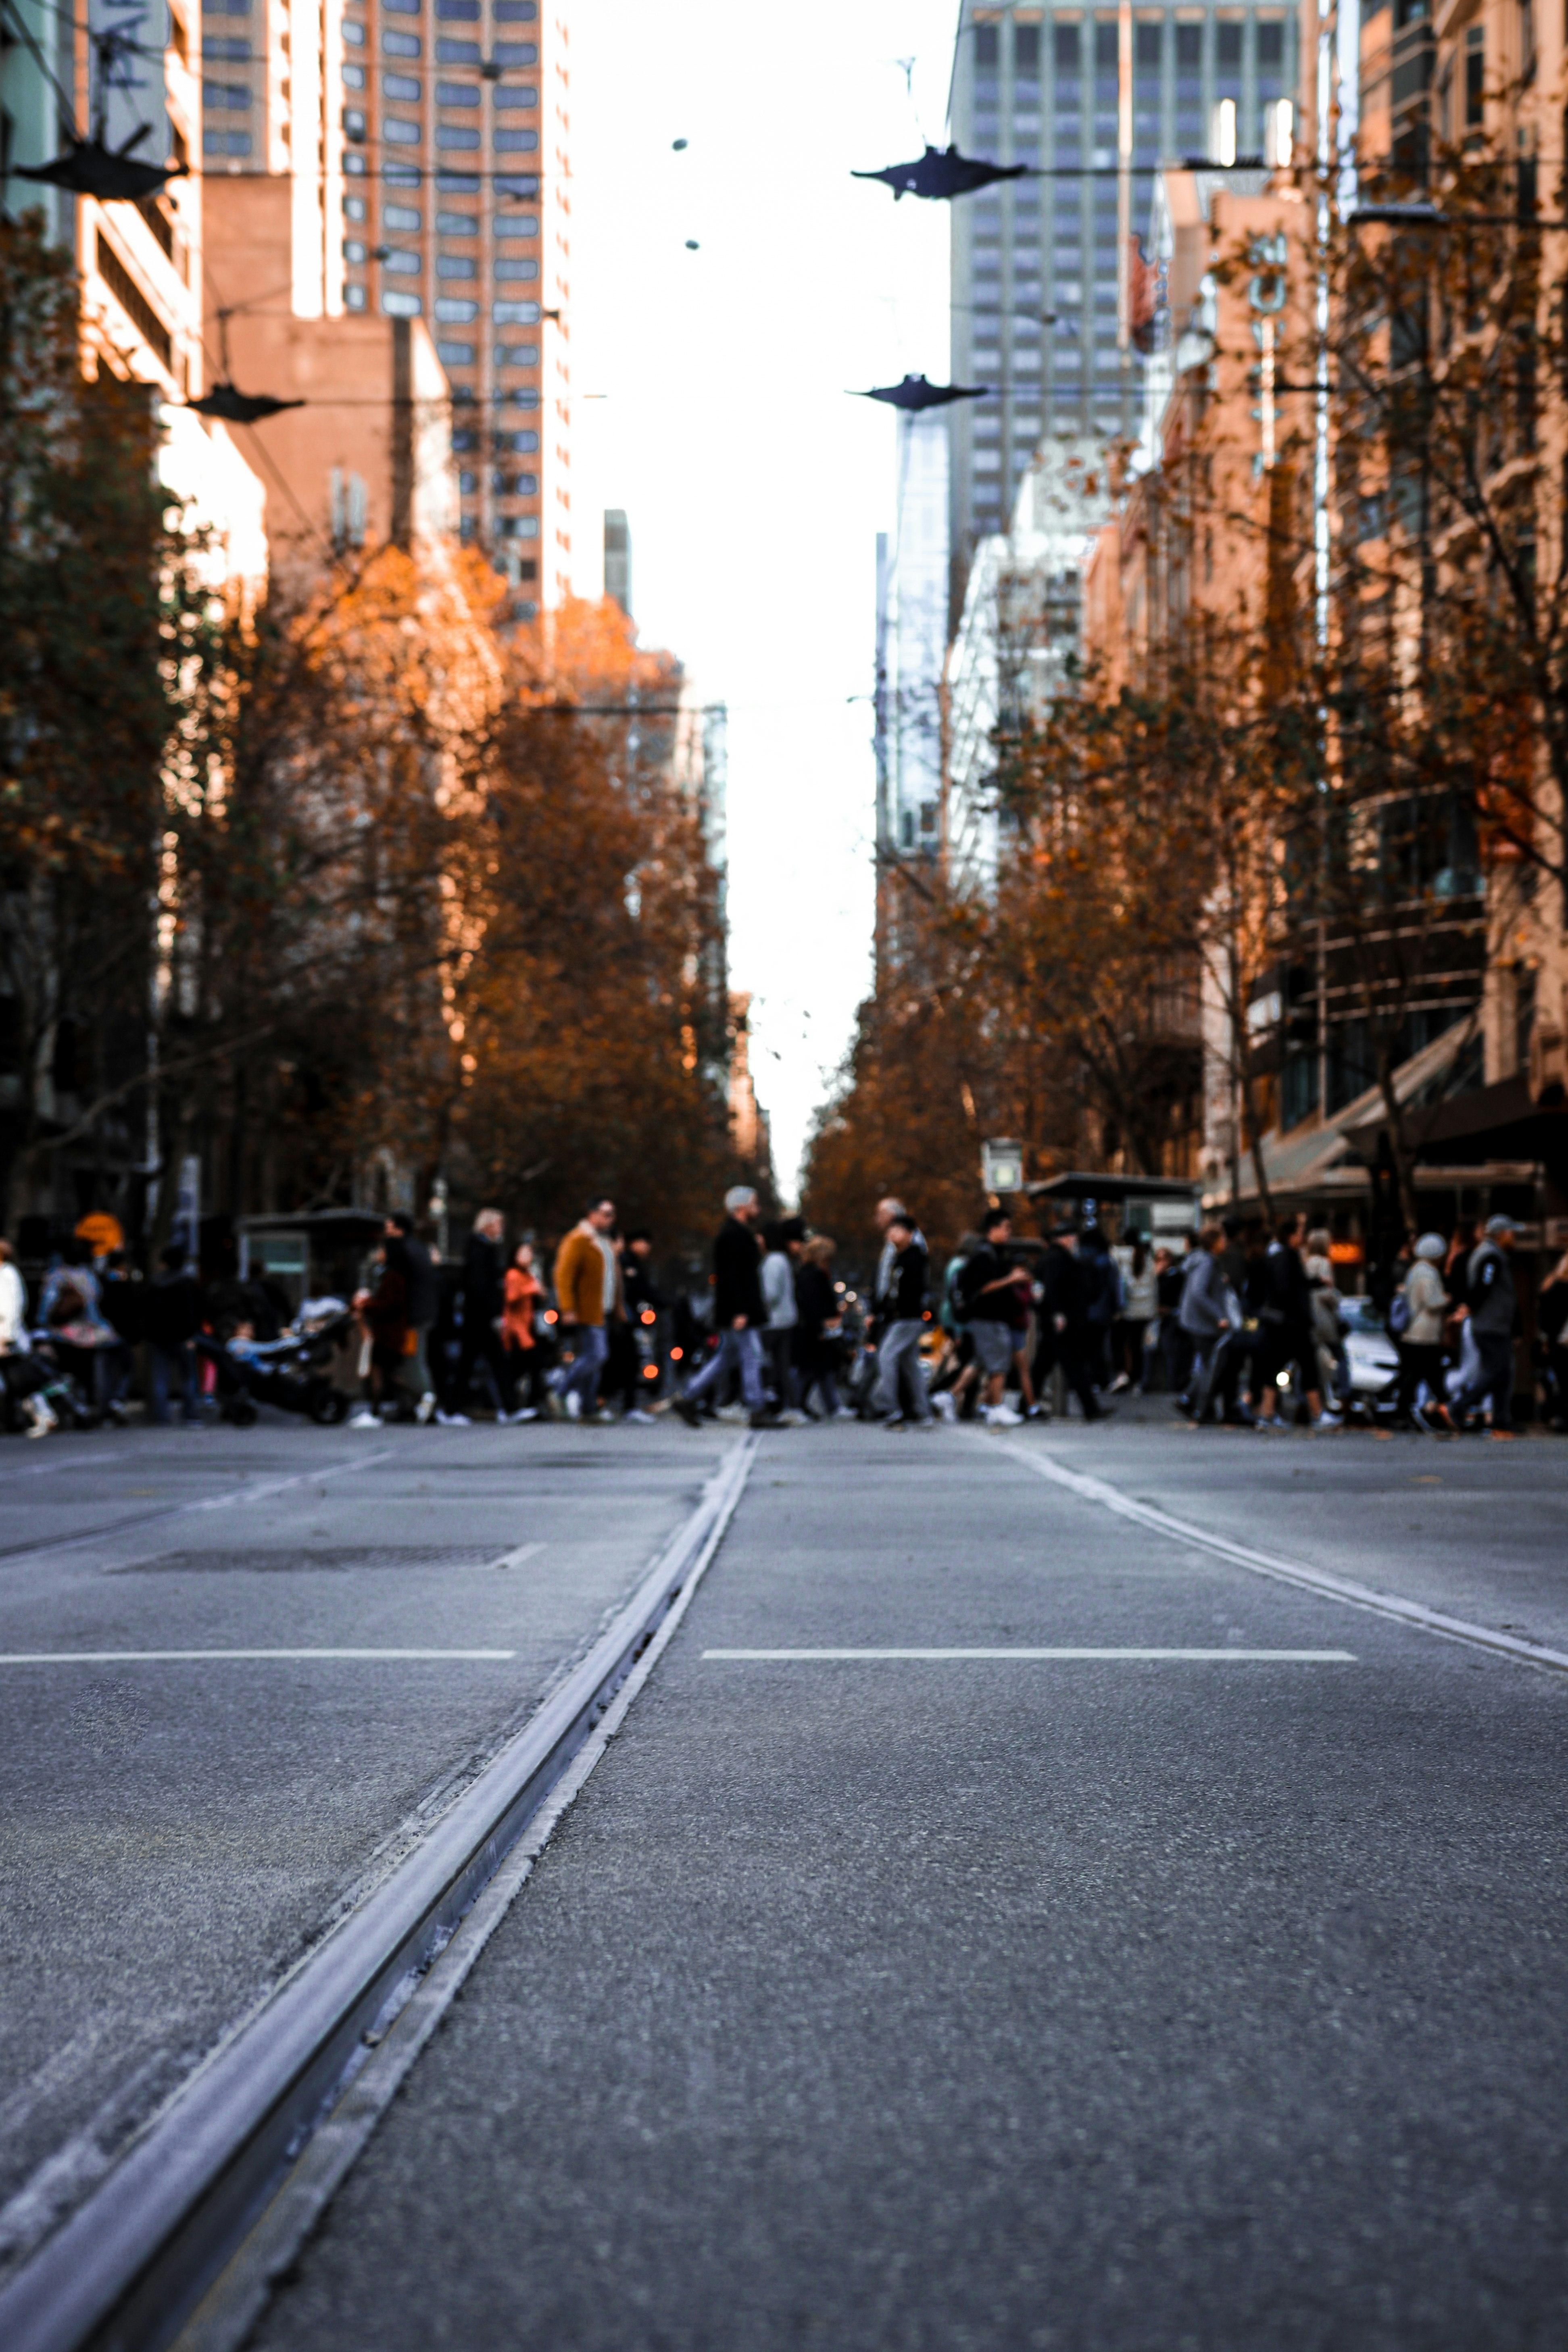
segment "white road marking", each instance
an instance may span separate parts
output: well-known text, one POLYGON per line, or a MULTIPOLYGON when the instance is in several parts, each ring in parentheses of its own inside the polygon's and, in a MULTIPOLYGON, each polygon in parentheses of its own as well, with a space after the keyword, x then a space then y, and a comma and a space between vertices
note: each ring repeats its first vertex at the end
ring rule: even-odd
POLYGON ((704 1660, 736 1661, 836 1661, 889 1660, 938 1661, 1113 1661, 1357 1663, 1354 1654, 1339 1650, 1278 1650, 1155 1647, 1016 1646, 1005 1647, 706 1649, 700 1654, 704 1660))
POLYGON ((510 1661, 518 1654, 511 1649, 398 1647, 318 1647, 227 1648, 0 1654, 0 1667, 62 1664, 103 1665, 128 1663, 283 1660, 426 1661, 510 1661))
POLYGON ((1424 1605, 1238 1543, 1152 1506, 1135 1501, 1097 1476, 1068 1470, 1048 1454, 1005 1439, 989 1441, 1038 1475, 1142 1526, 1193 1544, 1248 1570, 1394 1620, 1419 1630, 1499 1653, 1521 1662, 1568 1673, 1568 1654, 1429 1609, 1424 1605))
POLYGON ((484 1564, 491 1570, 506 1570, 519 1567, 542 1552, 546 1548, 544 1541, 534 1541, 521 1546, 484 1564))

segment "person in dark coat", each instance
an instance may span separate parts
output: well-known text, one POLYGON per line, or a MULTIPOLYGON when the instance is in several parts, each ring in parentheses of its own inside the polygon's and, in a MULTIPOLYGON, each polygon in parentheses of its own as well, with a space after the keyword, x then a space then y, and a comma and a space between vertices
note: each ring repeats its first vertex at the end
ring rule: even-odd
POLYGON ((182 1400, 182 1417, 188 1424, 200 1422, 196 1360, 193 1341, 203 1322, 202 1298, 197 1282, 186 1268, 186 1252, 181 1244, 170 1244, 162 1253, 161 1270, 150 1287, 144 1308, 144 1330, 148 1344, 152 1417, 156 1423, 167 1425, 173 1418, 170 1403, 171 1386, 177 1387, 182 1400))
POLYGON ((503 1221, 500 1211, 486 1208, 479 1213, 468 1238, 463 1264, 461 1341, 453 1409, 436 1417, 446 1425, 465 1425, 475 1363, 482 1360, 486 1365, 498 1417, 506 1417, 511 1407, 511 1371, 506 1361, 500 1329, 504 1307, 503 1221))
POLYGON ((434 1260, 411 1215, 400 1211, 387 1219, 387 1238, 399 1245, 394 1261, 406 1281, 406 1319, 413 1335, 413 1345, 402 1378, 416 1398, 416 1418, 423 1423, 434 1419, 437 1402, 429 1370, 428 1337, 439 1313, 439 1286, 434 1260))
POLYGON ((683 1419, 695 1428, 699 1422, 698 1401, 733 1370, 739 1373, 743 1402, 754 1426, 773 1426, 775 1417, 768 1412, 763 1382, 761 1331, 768 1319, 760 1274, 761 1259, 755 1223, 761 1211, 754 1188, 736 1185, 725 1194, 726 1217, 714 1243, 714 1328, 719 1337, 719 1347, 673 1404, 683 1419))
POLYGON ((836 1245, 828 1236, 813 1235, 804 1245, 795 1283, 798 1320, 795 1330, 795 1360, 802 1407, 809 1418, 817 1418, 809 1402, 814 1390, 819 1394, 826 1417, 835 1418, 849 1410, 841 1404, 836 1380, 843 1364, 842 1303, 830 1271, 836 1245))
MULTIPOLYGON (((1089 1360, 1091 1277, 1079 1257, 1077 1229, 1064 1223, 1053 1229, 1039 1271, 1041 1292, 1037 1344, 1034 1367, 1035 1393, 1043 1397, 1049 1374, 1059 1363, 1068 1385, 1077 1396, 1086 1423, 1110 1416, 1112 1409, 1100 1405, 1092 1388, 1089 1360)), ((1099 1265, 1092 1269, 1092 1282, 1099 1284, 1099 1265)))
POLYGON ((1303 1256, 1304 1217, 1283 1219, 1264 1259, 1258 1366, 1261 1392, 1258 1423, 1266 1429, 1285 1426, 1278 1412, 1279 1377, 1287 1365, 1292 1365, 1296 1395, 1304 1395, 1313 1421, 1321 1427, 1338 1427, 1337 1416, 1324 1411, 1317 1363, 1311 1288, 1303 1256))

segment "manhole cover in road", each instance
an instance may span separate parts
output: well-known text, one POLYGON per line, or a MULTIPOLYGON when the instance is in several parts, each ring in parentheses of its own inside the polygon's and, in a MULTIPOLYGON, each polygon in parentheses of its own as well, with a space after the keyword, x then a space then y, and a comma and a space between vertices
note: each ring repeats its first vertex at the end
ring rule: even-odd
POLYGON ((485 1565, 495 1552, 472 1545, 462 1547, 269 1547, 227 1550, 176 1551, 129 1563, 108 1571, 115 1574, 252 1572, 268 1573, 475 1567, 485 1565))

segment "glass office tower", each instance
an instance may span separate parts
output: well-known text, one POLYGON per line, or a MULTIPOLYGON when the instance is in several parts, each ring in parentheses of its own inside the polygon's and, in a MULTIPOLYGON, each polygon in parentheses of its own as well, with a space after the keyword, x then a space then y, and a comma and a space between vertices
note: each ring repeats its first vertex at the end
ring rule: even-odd
MULTIPOLYGON (((966 154, 1036 165, 1044 173, 954 201, 952 250, 952 366, 953 381, 994 387, 987 399, 954 405, 951 415, 950 511, 954 595, 960 602, 975 541, 1005 527, 1020 478, 1047 425, 1108 435, 1136 428, 1142 358, 1118 349, 1119 16, 1115 9, 1033 5, 1002 9, 963 0, 952 84, 951 134, 966 154)), ((1296 21, 1285 5, 1133 7, 1131 231, 1147 234, 1155 166, 1184 157, 1258 156, 1264 149, 1264 109, 1296 91, 1296 21)))

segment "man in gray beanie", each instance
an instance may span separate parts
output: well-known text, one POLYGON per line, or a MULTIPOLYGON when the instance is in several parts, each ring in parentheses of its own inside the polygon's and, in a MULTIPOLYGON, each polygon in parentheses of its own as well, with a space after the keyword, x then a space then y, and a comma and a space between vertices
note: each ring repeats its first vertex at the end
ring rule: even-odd
POLYGON ((1395 1334, 1401 1367, 1396 1415, 1401 1423, 1409 1423, 1425 1432, 1449 1425, 1447 1409, 1444 1402, 1442 1328, 1449 1303, 1440 1270, 1447 1249, 1441 1234, 1427 1233, 1415 1243, 1413 1264, 1401 1289, 1405 1309, 1404 1328, 1395 1334), (1429 1402, 1424 1408, 1415 1401, 1423 1382, 1429 1391, 1429 1402))
POLYGON ((1510 1218, 1499 1214, 1488 1219, 1482 1241, 1470 1257, 1467 1273, 1469 1304, 1458 1313, 1468 1316, 1479 1359, 1479 1368, 1449 1407, 1457 1426, 1463 1428, 1468 1416, 1489 1392, 1492 1410, 1492 1436, 1512 1438, 1511 1404, 1514 1373, 1512 1339, 1517 1313, 1516 1291, 1508 1255, 1518 1231, 1510 1218))

